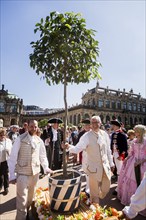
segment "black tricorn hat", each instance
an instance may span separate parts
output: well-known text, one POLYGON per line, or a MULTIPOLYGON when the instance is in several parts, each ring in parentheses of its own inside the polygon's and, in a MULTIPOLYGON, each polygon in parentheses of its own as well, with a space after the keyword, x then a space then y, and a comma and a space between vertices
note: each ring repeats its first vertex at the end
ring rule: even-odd
POLYGON ((110 123, 119 127, 121 127, 121 123, 116 119, 114 121, 113 119, 110 123))
POLYGON ((57 123, 60 124, 64 122, 59 118, 52 118, 48 120, 48 123, 57 123))
POLYGON ((82 119, 81 123, 88 124, 90 124, 90 119, 88 118, 86 119, 82 119))

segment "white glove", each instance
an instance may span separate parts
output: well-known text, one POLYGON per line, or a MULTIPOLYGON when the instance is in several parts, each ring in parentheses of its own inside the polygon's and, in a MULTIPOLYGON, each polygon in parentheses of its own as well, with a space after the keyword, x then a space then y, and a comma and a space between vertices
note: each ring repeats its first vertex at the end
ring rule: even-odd
POLYGON ((52 170, 49 168, 48 167, 45 171, 46 174, 53 174, 53 170, 52 170))

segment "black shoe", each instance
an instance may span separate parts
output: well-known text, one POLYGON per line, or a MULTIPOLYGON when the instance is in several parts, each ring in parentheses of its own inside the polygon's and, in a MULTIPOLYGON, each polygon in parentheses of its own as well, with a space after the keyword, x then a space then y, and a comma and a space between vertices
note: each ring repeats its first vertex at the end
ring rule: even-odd
POLYGON ((30 220, 29 213, 28 211, 27 213, 26 220, 30 220))
POLYGON ((45 177, 45 174, 41 174, 40 176, 39 174, 39 179, 43 179, 41 178, 45 177))
POLYGON ((112 193, 112 195, 116 195, 115 196, 117 195, 117 191, 114 190, 112 193))
POLYGON ((114 175, 110 178, 113 180, 117 180, 117 176, 115 175, 114 175))
POLYGON ((89 199, 90 198, 90 194, 85 191, 86 195, 88 198, 89 199))
POLYGON ((8 192, 8 188, 7 188, 5 189, 4 190, 3 195, 7 195, 9 191, 8 192))

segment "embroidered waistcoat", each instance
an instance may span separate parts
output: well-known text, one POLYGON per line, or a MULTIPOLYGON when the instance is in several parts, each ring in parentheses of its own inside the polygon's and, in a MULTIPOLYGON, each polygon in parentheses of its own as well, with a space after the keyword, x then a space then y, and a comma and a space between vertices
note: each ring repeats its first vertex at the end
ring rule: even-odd
POLYGON ((20 150, 19 150, 17 162, 15 172, 16 170, 16 173, 24 175, 34 175, 40 172, 40 164, 39 155, 40 145, 40 141, 39 137, 36 136, 35 138, 35 142, 37 147, 33 148, 29 139, 29 137, 27 133, 25 133, 20 136, 20 150))

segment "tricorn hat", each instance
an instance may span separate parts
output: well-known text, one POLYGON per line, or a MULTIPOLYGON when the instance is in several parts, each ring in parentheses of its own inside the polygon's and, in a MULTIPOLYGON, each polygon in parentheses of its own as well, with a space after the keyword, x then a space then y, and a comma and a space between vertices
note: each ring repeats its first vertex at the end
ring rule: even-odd
POLYGON ((121 123, 116 119, 114 121, 113 119, 110 123, 119 127, 121 127, 121 123))
POLYGON ((88 124, 90 124, 90 119, 88 118, 86 119, 82 119, 81 123, 88 124))
POLYGON ((10 128, 15 128, 19 129, 19 126, 17 125, 11 125, 10 128))
POLYGON ((50 124, 56 123, 60 124, 64 122, 59 118, 52 118, 48 120, 48 123, 52 123, 50 124))

